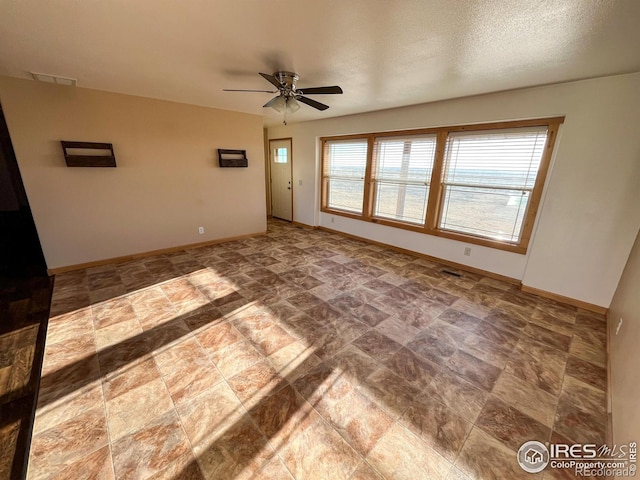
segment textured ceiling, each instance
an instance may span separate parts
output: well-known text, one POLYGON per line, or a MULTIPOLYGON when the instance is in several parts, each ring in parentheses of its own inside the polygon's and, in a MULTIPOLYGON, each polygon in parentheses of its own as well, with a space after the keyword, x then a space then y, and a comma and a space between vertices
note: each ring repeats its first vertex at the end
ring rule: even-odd
POLYGON ((282 121, 278 113, 261 107, 273 94, 223 92, 222 88, 270 89, 270 85, 256 72, 272 73, 280 68, 300 73, 299 87, 340 84, 345 94, 312 97, 332 107, 320 113, 304 105, 289 121, 316 119, 517 88, 622 73, 640 71, 640 1, 634 0, 415 0, 234 0, 0 0, 0 74, 24 78, 32 71, 77 78, 78 86, 264 115, 267 126, 282 121))

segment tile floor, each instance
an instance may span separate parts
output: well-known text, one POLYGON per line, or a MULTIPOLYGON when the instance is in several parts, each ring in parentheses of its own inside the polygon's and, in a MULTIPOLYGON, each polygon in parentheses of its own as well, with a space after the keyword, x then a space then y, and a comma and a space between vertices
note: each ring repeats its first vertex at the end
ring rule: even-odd
POLYGON ((451 268, 327 232, 305 230, 274 220, 265 236, 59 275, 56 280, 27 478, 210 479, 419 479, 564 478, 567 472, 524 473, 516 463, 515 452, 525 440, 603 443, 605 432, 605 318, 521 292, 514 286, 464 271, 459 278, 442 272, 451 268))

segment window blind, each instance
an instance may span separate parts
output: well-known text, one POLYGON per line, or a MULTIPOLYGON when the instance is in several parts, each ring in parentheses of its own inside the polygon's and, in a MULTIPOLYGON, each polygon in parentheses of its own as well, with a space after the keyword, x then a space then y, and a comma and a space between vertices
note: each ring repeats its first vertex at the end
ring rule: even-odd
POLYGON ((453 132, 448 135, 443 168, 443 203, 439 225, 441 229, 515 243, 519 241, 526 212, 541 162, 547 135, 547 126, 486 131, 453 132))
POLYGON ((367 161, 368 141, 364 139, 356 139, 354 140, 338 140, 325 142, 324 149, 324 170, 323 175, 326 182, 327 196, 327 207, 355 213, 363 213, 364 181, 367 161))
POLYGON ((374 165, 372 177, 375 187, 375 196, 373 212, 374 217, 385 218, 423 225, 425 221, 430 184, 434 161, 436 146, 436 135, 424 135, 422 136, 396 137, 380 137, 375 139, 374 146, 374 165))

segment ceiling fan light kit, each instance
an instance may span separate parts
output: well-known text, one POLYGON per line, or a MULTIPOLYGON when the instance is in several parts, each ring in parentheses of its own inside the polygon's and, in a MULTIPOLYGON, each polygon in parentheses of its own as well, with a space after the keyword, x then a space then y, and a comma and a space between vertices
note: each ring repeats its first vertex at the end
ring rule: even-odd
POLYGON ((331 94, 343 94, 342 89, 338 86, 313 87, 300 89, 297 89, 296 84, 299 79, 299 75, 297 73, 285 71, 279 71, 271 75, 263 73, 258 73, 278 89, 276 91, 264 90, 248 90, 226 89, 224 91, 256 92, 271 93, 278 93, 278 95, 265 104, 263 108, 272 108, 279 112, 284 114, 284 122, 285 126, 287 114, 295 113, 300 107, 300 102, 318 110, 323 111, 329 108, 329 106, 304 96, 306 95, 331 94))
POLYGON ((286 112, 287 113, 294 113, 300 109, 300 105, 298 101, 294 98, 287 98, 282 96, 278 96, 273 99, 273 101, 267 102, 271 104, 267 105, 265 103, 264 107, 270 107, 274 109, 280 113, 286 112))

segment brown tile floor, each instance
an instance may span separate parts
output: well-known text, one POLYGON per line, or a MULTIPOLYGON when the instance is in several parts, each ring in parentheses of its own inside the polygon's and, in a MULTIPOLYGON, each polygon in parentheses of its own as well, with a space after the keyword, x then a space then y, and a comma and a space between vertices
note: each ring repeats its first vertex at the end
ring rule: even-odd
POLYGON ((60 275, 56 282, 29 467, 29 479, 80 478, 343 479, 530 478, 517 466, 515 452, 524 441, 559 439, 575 442, 603 442, 605 431, 605 325, 603 317, 523 293, 511 285, 463 271, 460 278, 443 273, 441 265, 326 232, 304 230, 273 221, 266 236, 60 275))

